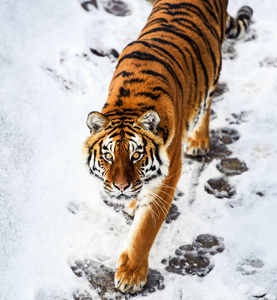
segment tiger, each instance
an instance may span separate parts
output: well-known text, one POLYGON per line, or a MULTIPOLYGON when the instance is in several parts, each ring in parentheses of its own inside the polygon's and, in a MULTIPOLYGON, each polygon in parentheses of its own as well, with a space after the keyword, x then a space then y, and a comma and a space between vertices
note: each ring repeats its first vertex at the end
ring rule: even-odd
POLYGON ((246 33, 250 25, 253 11, 249 6, 243 6, 238 12, 235 19, 227 13, 228 0, 156 0, 146 24, 137 39, 126 46, 119 57, 116 68, 110 83, 107 100, 101 112, 93 111, 88 115, 87 122, 91 134, 84 143, 83 150, 90 173, 101 181, 102 191, 106 198, 113 203, 126 204, 126 209, 134 218, 122 252, 117 261, 114 279, 115 288, 124 293, 135 293, 141 291, 147 280, 149 254, 152 246, 170 208, 181 172, 184 153, 190 156, 204 156, 209 150, 209 120, 212 98, 218 83, 222 62, 221 47, 225 38, 239 39, 246 33))

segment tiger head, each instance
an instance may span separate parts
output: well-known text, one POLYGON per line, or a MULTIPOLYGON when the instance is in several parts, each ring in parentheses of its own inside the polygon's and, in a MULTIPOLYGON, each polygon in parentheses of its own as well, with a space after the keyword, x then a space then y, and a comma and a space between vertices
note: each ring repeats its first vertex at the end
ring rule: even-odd
POLYGON ((142 199, 145 191, 149 189, 156 189, 168 173, 168 158, 165 146, 162 139, 158 134, 158 128, 160 121, 160 117, 156 111, 150 110, 136 118, 125 116, 116 117, 109 116, 109 117, 97 112, 92 112, 88 115, 87 124, 91 131, 91 135, 84 144, 84 151, 90 172, 102 181, 105 199, 112 202, 121 203, 126 200, 142 199))

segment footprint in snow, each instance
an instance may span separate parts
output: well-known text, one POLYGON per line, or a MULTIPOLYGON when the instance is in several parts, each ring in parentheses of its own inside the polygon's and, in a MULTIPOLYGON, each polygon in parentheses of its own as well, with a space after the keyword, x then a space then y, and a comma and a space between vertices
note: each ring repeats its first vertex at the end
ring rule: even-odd
POLYGON ((242 275, 253 275, 260 271, 263 267, 264 266, 264 262, 259 259, 243 259, 237 266, 237 271, 241 272, 242 275))
MULTIPOLYGON (((159 272, 155 270, 149 269, 148 273, 147 282, 141 292, 132 295, 128 294, 123 294, 115 289, 114 284, 114 270, 105 266, 101 263, 96 261, 90 260, 83 261, 76 261, 71 267, 72 271, 76 276, 85 278, 89 283, 92 290, 96 291, 101 299, 115 299, 117 300, 134 298, 138 295, 146 296, 155 292, 158 290, 161 290, 165 288, 164 279, 159 272)), ((74 300, 91 300, 91 297, 84 291, 76 291, 74 294, 74 300)))
POLYGON ((122 17, 130 15, 132 11, 130 7, 124 1, 120 0, 100 0, 102 1, 96 0, 91 0, 87 1, 82 1, 81 4, 84 10, 88 11, 88 12, 92 10, 94 6, 97 10, 99 7, 99 2, 101 7, 103 7, 105 11, 113 15, 122 17))
POLYGON ((73 53, 65 52, 60 54, 59 61, 53 62, 46 62, 41 66, 45 73, 57 82, 62 90, 68 93, 82 96, 90 93, 96 87, 96 83, 90 80, 93 74, 98 71, 99 65, 105 63, 99 59, 102 57, 108 58, 112 64, 118 59, 119 53, 114 49, 102 50, 91 48, 85 53, 73 53))
POLYGON ((181 275, 196 275, 200 277, 206 276, 214 267, 210 261, 210 257, 216 254, 223 252, 225 248, 223 241, 223 238, 219 238, 215 236, 208 234, 203 234, 198 236, 192 244, 183 245, 176 249, 175 254, 167 259, 161 260, 162 264, 166 265, 165 269, 169 272, 181 275))

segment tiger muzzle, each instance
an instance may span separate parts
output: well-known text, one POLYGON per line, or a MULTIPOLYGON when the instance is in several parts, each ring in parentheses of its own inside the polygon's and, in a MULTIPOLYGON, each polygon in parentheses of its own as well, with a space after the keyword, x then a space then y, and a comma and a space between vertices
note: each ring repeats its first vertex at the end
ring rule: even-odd
POLYGON ((114 183, 116 182, 113 183, 116 188, 120 190, 120 192, 124 192, 130 185, 130 183, 114 183))

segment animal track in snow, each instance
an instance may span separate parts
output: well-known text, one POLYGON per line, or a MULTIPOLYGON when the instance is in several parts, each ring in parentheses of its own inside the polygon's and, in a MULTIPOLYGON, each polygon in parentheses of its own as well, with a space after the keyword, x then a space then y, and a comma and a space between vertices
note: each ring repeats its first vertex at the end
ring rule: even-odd
POLYGON ((203 234, 198 236, 192 244, 187 245, 183 245, 176 249, 174 256, 171 256, 167 259, 162 259, 162 264, 168 265, 164 268, 169 272, 181 275, 197 275, 201 277, 205 276, 212 270, 214 266, 210 262, 210 257, 215 254, 223 252, 225 248, 222 238, 207 234, 203 234))
POLYGON ((235 188, 231 186, 228 182, 228 180, 224 175, 223 177, 215 178, 208 180, 205 186, 205 190, 210 194, 213 194, 215 197, 220 198, 231 198, 235 193, 235 188))
MULTIPOLYGON (((164 283, 164 279, 158 271, 150 269, 148 271, 147 282, 141 292, 132 295, 128 294, 125 295, 115 289, 114 284, 114 270, 105 266, 102 263, 88 259, 84 261, 77 261, 70 267, 76 276, 85 278, 90 284, 90 289, 95 290, 101 299, 114 299, 118 300, 125 299, 125 300, 129 299, 134 298, 138 295, 146 296, 150 293, 154 293, 157 290, 161 290, 165 288, 164 283)), ((74 300, 87 300, 92 298, 84 291, 76 291, 74 295, 74 300)))
POLYGON ((263 67, 273 67, 277 68, 277 57, 267 56, 268 57, 264 58, 262 62, 260 62, 260 66, 263 67))
POLYGON ((59 60, 50 62, 46 62, 41 66, 45 73, 55 80, 58 83, 62 90, 68 93, 82 96, 87 94, 100 92, 102 86, 106 85, 107 78, 107 74, 105 74, 105 70, 107 70, 107 58, 111 63, 111 68, 113 63, 116 61, 119 55, 115 49, 103 50, 90 48, 86 53, 70 53, 69 51, 65 51, 60 54, 59 60), (99 78, 97 82, 92 80, 93 76, 97 72, 99 78), (102 64, 105 68, 101 71, 102 64))
POLYGON ((241 272, 242 275, 251 275, 255 274, 260 271, 263 267, 264 266, 264 262, 259 259, 243 259, 237 266, 237 271, 241 272))
POLYGON ((103 7, 105 11, 113 15, 122 17, 127 16, 131 14, 131 9, 124 1, 120 0, 104 0, 98 1, 94 0, 91 0, 87 1, 82 1, 81 4, 84 10, 90 12, 94 6, 97 10, 99 8, 99 4, 103 7))

